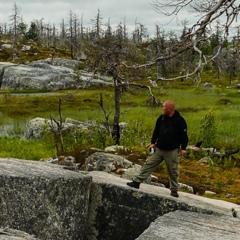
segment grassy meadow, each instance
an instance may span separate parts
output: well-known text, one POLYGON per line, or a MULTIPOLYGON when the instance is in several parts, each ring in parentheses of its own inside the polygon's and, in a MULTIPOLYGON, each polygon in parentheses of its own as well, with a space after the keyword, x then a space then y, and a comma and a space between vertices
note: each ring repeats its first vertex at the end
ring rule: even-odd
MULTIPOLYGON (((58 107, 60 97, 63 101, 61 106, 63 118, 71 118, 82 121, 95 121, 100 124, 104 123, 105 116, 99 105, 100 91, 102 91, 104 108, 110 117, 110 122, 113 122, 114 112, 114 94, 112 89, 85 89, 85 90, 51 93, 47 94, 43 93, 33 94, 23 94, 2 93, 0 96, 0 132, 2 137, 7 141, 6 137, 11 137, 24 136, 28 121, 36 117, 48 118, 52 115, 59 119, 58 107)), ((238 125, 240 108, 240 99, 236 89, 226 89, 184 87, 180 89, 172 88, 164 88, 162 91, 154 89, 154 94, 156 98, 162 102, 170 98, 175 101, 176 107, 185 119, 188 125, 189 144, 194 146, 197 141, 201 140, 200 132, 201 120, 207 115, 211 113, 214 118, 214 126, 216 129, 216 137, 214 142, 214 146, 203 146, 206 147, 211 147, 227 149, 235 149, 239 148, 240 138, 240 123, 238 125)), ((120 122, 126 122, 130 125, 129 136, 123 136, 121 144, 127 147, 143 147, 149 143, 156 119, 162 112, 161 107, 153 107, 148 103, 149 95, 146 90, 131 89, 127 92, 123 93, 121 100, 121 113, 120 122)), ((50 154, 46 151, 46 158, 50 154)), ((43 153, 47 147, 44 146, 43 153)))
MULTIPOLYGON (((39 160, 56 156, 53 138, 46 138, 39 140, 26 140, 24 136, 29 120, 36 117, 48 118, 52 115, 59 120, 59 99, 63 100, 61 106, 63 118, 72 118, 81 121, 93 121, 102 125, 105 121, 105 116, 99 105, 100 93, 102 93, 104 109, 109 116, 111 124, 114 116, 114 96, 113 89, 103 89, 94 88, 76 91, 67 91, 51 93, 33 93, 29 94, 0 93, 0 157, 11 157, 23 159, 39 160)), ((206 139, 211 139, 211 145, 202 147, 212 147, 223 150, 239 149, 240 137, 240 126, 239 122, 240 100, 237 89, 192 87, 183 86, 177 88, 165 87, 161 90, 153 89, 154 96, 162 102, 168 99, 175 100, 176 107, 186 120, 188 125, 189 145, 195 145, 202 137, 200 128, 205 135, 206 139), (211 120, 203 123, 203 119, 211 120)), ((205 190, 213 191, 217 194, 210 197, 240 204, 240 191, 239 187, 240 181, 240 162, 236 163, 240 157, 239 152, 233 156, 238 159, 219 159, 203 164, 198 161, 201 157, 193 155, 181 159, 180 170, 180 182, 193 186, 197 194, 203 195, 205 190)), ((133 153, 128 159, 140 164, 144 162, 148 154, 148 147, 156 119, 162 112, 161 106, 153 107, 149 103, 150 94, 144 89, 132 88, 122 94, 121 103, 121 113, 120 122, 127 122, 130 126, 128 130, 123 132, 120 143, 134 152, 142 153, 134 157, 133 153)), ((90 139, 85 135, 81 135, 77 149, 75 143, 67 138, 66 142, 66 152, 93 147, 103 148, 114 143, 107 137, 95 135, 94 139, 90 139)), ((165 166, 161 165, 156 170, 155 174, 161 182, 167 185, 168 179, 165 166)))

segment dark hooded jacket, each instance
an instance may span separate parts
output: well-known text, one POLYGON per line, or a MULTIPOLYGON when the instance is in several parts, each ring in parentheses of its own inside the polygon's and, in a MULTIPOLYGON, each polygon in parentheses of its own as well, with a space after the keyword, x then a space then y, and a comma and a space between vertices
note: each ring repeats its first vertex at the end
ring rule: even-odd
POLYGON ((156 122, 155 129, 154 129, 151 141, 152 144, 156 144, 157 147, 163 150, 172 150, 177 148, 181 148, 183 150, 187 149, 186 148, 188 143, 187 126, 185 119, 183 118, 177 110, 175 110, 174 116, 170 117, 166 115, 160 115, 156 122))

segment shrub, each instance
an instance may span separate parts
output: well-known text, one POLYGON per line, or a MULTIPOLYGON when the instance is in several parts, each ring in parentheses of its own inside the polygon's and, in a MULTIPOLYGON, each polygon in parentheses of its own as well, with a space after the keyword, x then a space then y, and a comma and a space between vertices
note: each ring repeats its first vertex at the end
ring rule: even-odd
POLYGON ((212 112, 207 113, 204 117, 200 122, 200 139, 202 142, 202 146, 205 147, 210 147, 214 146, 216 138, 216 134, 217 128, 215 127, 215 123, 214 116, 212 112))

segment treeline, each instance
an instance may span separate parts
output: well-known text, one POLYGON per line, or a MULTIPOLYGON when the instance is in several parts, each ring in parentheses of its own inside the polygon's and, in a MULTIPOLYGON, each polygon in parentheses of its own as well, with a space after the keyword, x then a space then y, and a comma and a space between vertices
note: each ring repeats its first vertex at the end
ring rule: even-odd
MULTIPOLYGON (((114 75, 119 79, 123 78, 128 81, 143 79, 148 79, 157 83, 169 78, 182 81, 186 80, 186 76, 190 77, 191 81, 199 81, 199 73, 191 75, 199 61, 199 55, 190 48, 186 51, 186 44, 183 51, 184 39, 188 34, 187 22, 183 23, 182 33, 178 35, 171 31, 167 33, 161 27, 156 25, 156 30, 154 37, 150 37, 144 24, 137 23, 133 32, 128 32, 127 27, 124 23, 120 23, 113 29, 109 21, 107 25, 103 25, 101 15, 99 9, 95 18, 91 20, 91 27, 85 27, 83 24, 83 19, 79 18, 74 12, 70 11, 67 21, 63 19, 58 29, 54 24, 44 23, 43 19, 32 21, 29 27, 21 20, 20 13, 21 8, 14 3, 14 12, 11 16, 9 25, 2 23, 0 25, 0 37, 1 41, 7 40, 12 42, 13 47, 10 53, 13 59, 17 55, 21 62, 19 50, 20 46, 34 42, 39 48, 43 47, 53 49, 53 52, 62 49, 68 49, 70 58, 75 59, 78 53, 85 53, 88 60, 85 65, 86 70, 93 71, 97 70, 106 74, 114 75)), ((211 76, 217 79, 226 78, 228 84, 238 77, 239 68, 240 64, 239 59, 239 47, 240 31, 236 31, 236 36, 231 36, 231 39, 226 39, 216 26, 215 32, 210 35, 206 30, 205 37, 198 47, 202 52, 204 62, 203 74, 212 71, 211 76)))

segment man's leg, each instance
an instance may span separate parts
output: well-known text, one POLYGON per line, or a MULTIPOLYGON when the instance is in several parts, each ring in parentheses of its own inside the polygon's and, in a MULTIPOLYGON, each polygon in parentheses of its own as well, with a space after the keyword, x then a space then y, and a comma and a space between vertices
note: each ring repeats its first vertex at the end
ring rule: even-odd
POLYGON ((127 183, 128 186, 136 188, 139 188, 140 183, 147 179, 152 173, 155 169, 163 160, 162 153, 160 149, 156 148, 156 151, 146 159, 146 161, 141 168, 140 173, 133 178, 133 182, 131 182, 127 183))
POLYGON ((169 176, 170 181, 170 185, 171 195, 177 197, 178 197, 178 192, 177 194, 178 188, 179 168, 179 159, 178 161, 179 155, 179 149, 175 149, 171 151, 165 151, 164 158, 167 168, 169 176))

